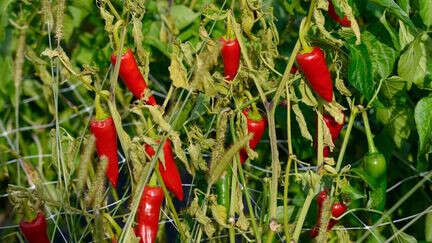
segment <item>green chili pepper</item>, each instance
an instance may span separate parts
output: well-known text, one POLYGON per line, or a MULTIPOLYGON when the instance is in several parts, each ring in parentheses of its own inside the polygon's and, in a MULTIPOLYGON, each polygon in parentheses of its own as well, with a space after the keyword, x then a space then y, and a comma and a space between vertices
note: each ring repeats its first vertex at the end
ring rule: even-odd
MULTIPOLYGON (((373 140, 373 136, 369 124, 366 111, 362 111, 362 114, 367 137, 368 143, 369 151, 363 159, 363 169, 365 173, 368 178, 368 183, 371 189, 369 195, 368 207, 376 210, 383 211, 385 208, 386 198, 387 180, 387 173, 386 162, 385 158, 376 148, 373 140)), ((375 213, 372 218, 373 222, 377 221, 381 216, 375 213)))

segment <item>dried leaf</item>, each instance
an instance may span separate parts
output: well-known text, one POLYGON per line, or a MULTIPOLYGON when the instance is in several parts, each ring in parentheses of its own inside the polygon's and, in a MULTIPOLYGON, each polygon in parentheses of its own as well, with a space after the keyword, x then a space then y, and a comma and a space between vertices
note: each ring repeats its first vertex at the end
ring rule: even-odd
POLYGON ((182 57, 180 54, 180 49, 177 45, 173 45, 173 50, 171 56, 171 63, 169 67, 170 77, 174 86, 180 88, 187 88, 188 86, 188 82, 187 73, 185 68, 182 62, 182 57))
POLYGON ((233 145, 230 148, 223 156, 217 165, 212 168, 211 169, 209 173, 208 184, 212 185, 217 181, 222 174, 228 167, 232 161, 233 158, 240 150, 242 148, 247 144, 252 137, 252 134, 248 134, 247 136, 241 138, 233 145))
POLYGON ((210 206, 213 217, 213 219, 221 226, 228 229, 229 225, 227 225, 227 209, 222 205, 221 205, 214 204, 210 206))
POLYGON ((297 121, 300 128, 300 131, 303 137, 308 140, 311 141, 313 141, 312 137, 307 127, 307 124, 303 115, 300 109, 298 104, 293 104, 292 107, 292 109, 295 115, 296 121, 297 121))

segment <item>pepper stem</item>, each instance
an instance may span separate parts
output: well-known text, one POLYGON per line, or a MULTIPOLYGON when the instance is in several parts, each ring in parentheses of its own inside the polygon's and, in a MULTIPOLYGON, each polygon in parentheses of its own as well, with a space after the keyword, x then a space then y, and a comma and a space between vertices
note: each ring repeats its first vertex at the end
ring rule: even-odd
POLYGON ((365 109, 363 109, 361 113, 362 113, 362 116, 365 128, 368 144, 369 153, 373 153, 377 152, 377 150, 374 143, 373 139, 373 135, 371 131, 368 118, 367 113, 365 109))
POLYGON ((311 3, 309 9, 308 14, 305 21, 302 21, 300 28, 300 34, 299 38, 302 46, 302 50, 301 53, 310 53, 313 49, 307 42, 305 39, 305 35, 307 34, 309 29, 313 11, 314 11, 316 3, 316 0, 311 0, 311 3))
MULTIPOLYGON (((155 173, 157 173, 155 170, 154 172, 148 183, 149 186, 157 186, 157 174, 155 173)), ((156 167, 155 169, 157 169, 157 164, 156 167)))
POLYGON ((24 204, 24 208, 23 212, 24 216, 24 220, 30 222, 28 221, 32 221, 36 216, 31 208, 27 203, 26 201, 24 204))
POLYGON ((231 14, 229 14, 227 20, 226 38, 228 40, 230 40, 234 38, 234 36, 233 31, 231 26, 232 24, 231 17, 230 19, 231 14))
POLYGON ((253 98, 249 91, 245 91, 245 93, 249 100, 253 102, 251 103, 252 109, 252 111, 250 112, 248 112, 247 118, 254 121, 259 121, 263 118, 262 117, 257 107, 255 102, 252 101, 254 100, 253 98))
POLYGON ((108 116, 102 107, 100 100, 100 98, 99 94, 96 94, 95 101, 95 110, 96 114, 95 116, 96 120, 100 121, 104 120, 109 117, 108 116))

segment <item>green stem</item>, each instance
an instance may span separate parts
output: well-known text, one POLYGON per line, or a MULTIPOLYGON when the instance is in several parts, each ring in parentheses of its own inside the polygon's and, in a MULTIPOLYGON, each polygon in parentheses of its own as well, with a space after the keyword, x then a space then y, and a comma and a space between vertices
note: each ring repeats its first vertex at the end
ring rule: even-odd
POLYGON ((311 52, 312 51, 312 47, 309 46, 305 39, 305 35, 307 35, 309 29, 312 16, 316 4, 316 0, 312 0, 309 9, 308 14, 306 18, 306 20, 302 29, 300 32, 300 34, 299 38, 302 45, 302 52, 307 53, 311 52))
MULTIPOLYGON (((260 114, 255 102, 253 102, 251 103, 252 109, 252 111, 248 113, 248 117, 247 118, 254 121, 260 121, 262 118, 261 114, 260 114)), ((249 91, 245 91, 245 93, 249 100, 253 100, 253 96, 251 95, 249 91)))
POLYGON ((369 153, 373 153, 377 152, 377 150, 374 143, 373 139, 373 135, 371 131, 367 114, 367 112, 365 109, 361 109, 363 110, 361 111, 366 133, 368 143, 369 153))
POLYGON ((289 177, 292 160, 292 155, 291 155, 288 160, 285 171, 284 190, 283 199, 284 219, 284 229, 285 237, 287 240, 290 239, 289 225, 288 208, 288 197, 289 181, 289 177))
POLYGON ((285 237, 287 241, 291 238, 289 228, 288 206, 288 200, 289 180, 290 170, 293 156, 291 132, 291 111, 290 94, 289 89, 287 84, 286 87, 287 111, 287 130, 288 150, 289 156, 286 167, 285 171, 284 190, 283 200, 284 212, 284 229, 285 237))
MULTIPOLYGON (((230 209, 229 210, 229 219, 235 219, 235 205, 237 202, 232 198, 236 195, 237 183, 238 180, 237 175, 237 156, 234 157, 234 162, 232 168, 231 189, 230 209)), ((229 230, 230 243, 235 243, 235 237, 234 222, 230 222, 231 224, 229 230)), ((230 127, 233 128, 234 126, 234 117, 233 115, 230 119, 230 127)), ((234 137, 234 133, 232 136, 234 137)))
POLYGON ((275 232, 271 230, 270 229, 267 233, 266 238, 266 243, 272 243, 273 241, 273 237, 274 239, 275 232))
POLYGON ((344 154, 346 150, 352 128, 356 117, 358 113, 358 109, 355 105, 351 112, 351 116, 350 116, 343 142, 340 150, 336 165, 336 171, 339 171, 344 157, 344 154))
POLYGON ((293 238, 294 242, 298 242, 298 241, 305 218, 309 209, 311 203, 314 196, 314 192, 312 188, 310 188, 307 196, 304 203, 300 213, 300 215, 296 224, 296 226, 293 234, 293 238))
POLYGON ((95 98, 95 117, 97 121, 102 121, 109 117, 108 116, 102 107, 100 100, 100 96, 97 94, 95 98))
POLYGON ((317 125, 317 140, 318 138, 317 145, 317 166, 320 167, 323 165, 323 129, 322 110, 322 106, 320 103, 317 114, 318 118, 317 125))
MULTIPOLYGON (((256 218, 254 212, 251 202, 250 196, 246 185, 246 181, 244 176, 243 169, 241 165, 240 161, 237 157, 236 159, 238 168, 240 176, 241 183, 243 184, 244 192, 246 199, 246 201, 250 215, 250 218, 252 223, 252 227, 258 243, 262 242, 261 241, 261 235, 259 234, 258 227, 256 222, 256 218)), ((232 132, 234 135, 234 129, 232 126, 232 132)), ((235 143, 235 136, 233 136, 235 143)), ((239 155, 235 156, 238 157, 238 156, 239 155)))

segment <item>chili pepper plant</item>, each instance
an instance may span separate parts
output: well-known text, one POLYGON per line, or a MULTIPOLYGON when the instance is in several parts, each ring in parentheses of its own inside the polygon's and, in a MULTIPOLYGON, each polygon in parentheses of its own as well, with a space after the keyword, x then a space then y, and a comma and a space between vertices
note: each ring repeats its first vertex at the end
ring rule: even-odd
POLYGON ((432 0, 427 0, 204 0, 60 0, 20 1, 0 0, 0 242, 258 242, 432 242, 432 0))

